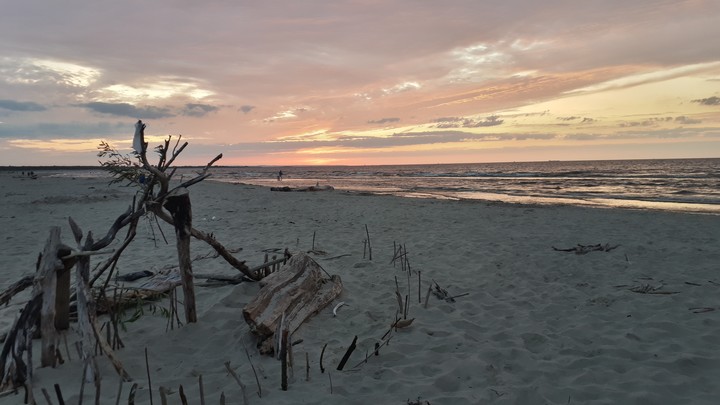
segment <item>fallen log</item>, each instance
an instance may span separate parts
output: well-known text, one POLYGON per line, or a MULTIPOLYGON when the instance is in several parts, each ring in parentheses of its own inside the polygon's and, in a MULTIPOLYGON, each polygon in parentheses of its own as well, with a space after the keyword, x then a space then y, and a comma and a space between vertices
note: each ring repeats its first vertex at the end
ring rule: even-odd
POLYGON ((280 270, 264 278, 260 283, 262 287, 255 297, 243 308, 243 317, 250 326, 252 332, 263 340, 272 337, 284 314, 284 327, 292 334, 307 319, 321 310, 336 298, 342 292, 342 283, 339 275, 333 275, 328 278, 323 278, 323 270, 318 263, 305 253, 299 253, 292 256, 280 270))

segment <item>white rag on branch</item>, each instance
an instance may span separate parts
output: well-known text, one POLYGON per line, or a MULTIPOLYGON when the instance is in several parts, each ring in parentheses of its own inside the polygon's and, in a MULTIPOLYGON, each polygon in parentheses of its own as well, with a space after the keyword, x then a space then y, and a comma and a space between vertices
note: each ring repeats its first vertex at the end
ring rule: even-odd
POLYGON ((133 141, 133 149, 139 154, 143 153, 144 143, 144 131, 145 125, 140 119, 135 126, 136 128, 133 141))

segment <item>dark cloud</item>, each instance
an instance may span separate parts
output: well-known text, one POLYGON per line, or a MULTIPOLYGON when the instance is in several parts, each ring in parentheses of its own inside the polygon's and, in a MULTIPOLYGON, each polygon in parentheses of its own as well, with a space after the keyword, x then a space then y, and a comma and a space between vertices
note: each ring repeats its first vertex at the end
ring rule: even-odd
POLYGON ((246 114, 250 112, 251 111, 257 107, 250 105, 242 105, 239 110, 246 114))
POLYGON ((47 110, 47 108, 39 104, 32 102, 21 102, 10 100, 0 100, 0 108, 15 111, 43 111, 47 110))
POLYGON ((132 122, 123 122, 109 123, 105 122, 91 123, 69 122, 71 123, 42 123, 26 125, 0 125, 0 138, 8 139, 13 138, 36 139, 69 138, 84 138, 105 136, 122 134, 126 134, 129 139, 132 135, 132 122))
POLYGON ((692 100, 692 102, 702 104, 702 105, 713 106, 720 105, 720 97, 712 96, 713 97, 692 100))
POLYGON ((557 117, 557 119, 563 121, 567 122, 572 121, 581 121, 578 123, 582 124, 585 124, 595 122, 595 119, 587 117, 573 116, 568 116, 564 117, 557 117))
POLYGON ((702 121, 697 119, 693 119, 685 116, 677 116, 679 117, 675 117, 674 121, 683 124, 689 124, 687 125, 693 124, 697 124, 702 123, 702 121))
POLYGON ((95 112, 112 115, 128 117, 138 119, 156 119, 172 117, 178 115, 172 113, 169 108, 165 108, 149 106, 140 108, 128 103, 114 103, 92 102, 78 105, 81 107, 87 108, 95 112))
POLYGON ((621 127, 650 127, 655 126, 659 123, 672 121, 674 117, 655 117, 644 120, 640 121, 629 121, 623 122, 618 125, 621 127))
POLYGON ((465 118, 461 117, 441 117, 443 118, 438 118, 432 121, 433 122, 437 123, 454 122, 461 122, 465 120, 465 118))
POLYGON ((186 104, 181 113, 181 115, 188 116, 197 117, 201 117, 207 115, 208 113, 215 112, 219 110, 219 108, 214 106, 203 104, 199 104, 190 103, 186 104))
POLYGON ((372 120, 366 122, 369 124, 384 124, 398 122, 401 120, 398 118, 393 118, 395 117, 391 118, 384 118, 377 120, 372 120))
POLYGON ((433 122, 439 122, 435 127, 440 129, 461 128, 470 128, 489 127, 501 125, 505 122, 497 116, 491 116, 484 119, 477 120, 466 118, 451 117, 438 119, 433 122))

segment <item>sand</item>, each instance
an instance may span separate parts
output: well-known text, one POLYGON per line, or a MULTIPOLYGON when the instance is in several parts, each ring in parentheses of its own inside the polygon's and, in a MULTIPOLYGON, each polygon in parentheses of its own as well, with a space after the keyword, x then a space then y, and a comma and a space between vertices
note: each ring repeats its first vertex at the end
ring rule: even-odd
MULTIPOLYGON (((206 404, 217 404, 223 392, 228 404, 243 404, 242 390, 223 364, 229 362, 246 387, 249 404, 408 404, 408 400, 434 404, 716 404, 720 391, 720 216, 682 213, 428 200, 331 192, 272 192, 262 187, 206 182, 191 187, 194 227, 209 232, 252 266, 260 264, 267 249, 309 251, 315 238, 315 258, 329 273, 341 275, 345 289, 335 302, 303 325, 293 336, 295 364, 287 393, 280 389, 280 361, 259 354, 240 311, 259 289, 258 283, 196 288, 199 322, 166 332, 167 319, 149 311, 136 322, 128 322, 122 336, 126 347, 116 353, 138 385, 136 404, 150 404, 144 354, 147 349, 155 405, 160 403, 159 386, 169 389, 168 403, 180 403, 180 384, 189 402, 199 404, 198 376, 202 374, 206 404), (389 345, 355 369, 386 331, 397 312, 396 277, 403 295, 408 294, 411 325, 394 333, 389 345), (422 301, 432 278, 452 295, 468 294, 447 302, 431 296, 426 309, 418 300, 418 272, 422 301), (401 267, 391 263, 395 243, 405 244, 411 268, 410 283, 401 267), (579 255, 552 249, 606 243, 618 248, 579 255), (355 336, 358 346, 343 372, 334 370, 355 336), (244 349, 248 348, 262 387, 262 399, 244 349), (372 246, 372 261, 363 253, 367 224, 372 246), (630 289, 647 286, 668 294, 642 294, 630 289), (320 351, 325 343, 324 372, 319 372, 320 351), (306 352, 310 363, 309 382, 305 370, 306 352), (333 317, 333 306, 345 302, 333 317)), ((105 179, 39 177, 36 181, 3 172, 0 177, 2 243, 0 247, 0 289, 32 271, 52 225, 61 226, 65 243, 73 241, 66 218, 71 215, 84 230, 101 236, 131 201, 134 189, 108 186, 105 179)), ((142 220, 136 240, 120 261, 120 274, 143 270, 156 271, 177 262, 172 227, 163 224, 166 245, 152 221, 142 220)), ((61 385, 66 403, 78 403, 82 368, 72 347, 69 360, 54 369, 35 369, 34 394, 44 404, 40 389, 61 385)), ((102 403, 115 403, 120 380, 105 357, 97 359, 102 372, 102 403)), ((238 274, 219 257, 194 261, 194 273, 238 274)), ((0 311, 0 333, 7 330, 29 294, 23 293, 0 311)), ((212 252, 204 242, 192 241, 193 258, 212 252)), ((0 404, 23 403, 21 395, 0 398, 0 404)), ((95 388, 86 386, 83 403, 92 403, 95 388)), ((131 383, 124 383, 121 403, 126 403, 131 383)), ((71 346, 78 337, 72 332, 65 337, 71 346)))

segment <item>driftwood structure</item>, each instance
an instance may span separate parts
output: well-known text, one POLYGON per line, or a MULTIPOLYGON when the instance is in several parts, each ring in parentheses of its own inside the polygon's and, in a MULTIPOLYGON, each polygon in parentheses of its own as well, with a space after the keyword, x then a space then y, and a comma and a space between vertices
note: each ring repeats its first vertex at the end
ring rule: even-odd
POLYGON ((342 282, 338 275, 323 277, 324 271, 318 263, 305 253, 298 253, 291 257, 285 265, 278 271, 269 275, 261 281, 261 289, 250 303, 246 305, 243 310, 244 318, 251 328, 252 332, 262 340, 268 340, 279 330, 288 330, 291 335, 304 321, 324 308, 342 292, 342 282))
POLYGON ((181 144, 179 138, 173 149, 170 144, 171 137, 154 150, 160 155, 157 165, 150 164, 147 159, 148 145, 144 139, 145 123, 137 121, 134 142, 136 163, 131 158, 116 151, 106 143, 101 144, 99 157, 110 158, 101 165, 112 173, 115 182, 127 181, 140 189, 128 210, 117 218, 103 237, 95 242, 90 231, 85 237, 79 226, 70 217, 70 224, 77 247, 73 249, 60 240, 60 227, 52 227, 44 249, 38 261, 35 275, 23 277, 0 294, 0 303, 6 303, 15 295, 29 287, 33 287, 32 297, 6 336, 0 355, 0 391, 9 387, 25 387, 27 395, 32 396, 32 336, 38 334, 42 337, 40 359, 41 367, 55 367, 60 356, 58 348, 59 332, 69 328, 71 301, 74 301, 77 312, 81 356, 85 364, 85 381, 100 383, 95 359, 96 346, 107 356, 123 380, 131 379, 115 356, 106 339, 101 336, 97 315, 99 309, 96 300, 98 296, 107 298, 105 293, 120 256, 134 239, 139 219, 149 214, 175 226, 178 251, 186 309, 186 320, 193 323, 196 319, 189 247, 189 236, 205 241, 232 266, 250 280, 259 280, 263 274, 248 268, 210 234, 192 228, 189 197, 186 188, 203 180, 209 176, 208 170, 222 155, 211 160, 197 176, 171 188, 170 183, 176 170, 171 165, 188 143, 181 144), (89 256, 100 252, 114 241, 119 230, 128 227, 126 238, 112 255, 91 276, 89 256), (93 284, 108 270, 105 283, 94 291, 93 284), (71 285, 70 276, 72 267, 76 267, 75 285, 71 285))

